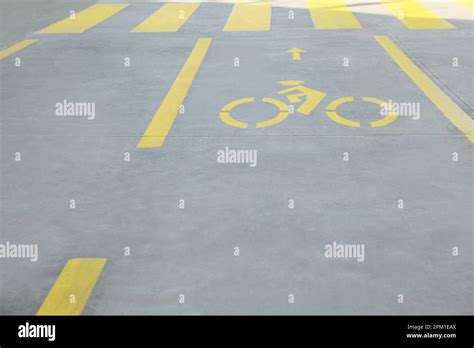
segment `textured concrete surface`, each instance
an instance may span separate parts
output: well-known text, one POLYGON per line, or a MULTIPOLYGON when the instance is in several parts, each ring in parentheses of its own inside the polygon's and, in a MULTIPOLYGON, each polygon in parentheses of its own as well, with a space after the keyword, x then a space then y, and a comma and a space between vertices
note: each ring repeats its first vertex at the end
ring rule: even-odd
POLYGON ((21 41, 26 37, 35 37, 32 33, 54 22, 69 16, 71 10, 79 11, 96 2, 92 0, 20 0, 16 1, 8 0, 0 0, 0 44, 2 48, 8 46, 17 41, 21 41))
MULTIPOLYGON (((71 1, 2 1, 2 48, 26 37, 41 39, 36 44, 0 62, 1 70, 1 187, 0 242, 38 243, 39 261, 0 259, 0 314, 35 314, 68 258, 81 257, 105 257, 109 260, 83 314, 473 314, 473 202, 473 171, 472 144, 442 114, 375 41, 374 35, 389 35, 464 110, 472 116, 472 25, 470 19, 449 17, 458 30, 409 30, 377 4, 355 13, 364 28, 360 30, 314 30, 309 14, 298 2, 280 2, 273 8, 270 32, 226 33, 221 31, 233 6, 229 3, 204 2, 178 33, 129 33, 162 4, 129 1, 130 7, 83 34, 38 35, 33 32, 68 15, 71 1), (296 113, 280 124, 265 129, 237 129, 224 124, 218 117, 221 107, 233 100, 250 96, 279 98, 280 80, 305 80, 305 85, 328 93, 326 98, 308 117, 296 113), (214 39, 184 103, 185 113, 178 116, 164 146, 158 149, 136 149, 138 142, 199 37, 214 39), (348 96, 420 103, 421 118, 400 117, 390 125, 376 129, 364 125, 359 129, 339 125, 326 117, 325 108, 331 100, 348 96), (56 117, 55 104, 63 100, 96 102, 96 119, 56 117), (324 247, 333 242, 365 245, 365 261, 325 258, 324 247), (225 148, 258 150, 258 166, 217 163, 217 151, 225 148), (305 50, 300 61, 293 61, 286 51, 295 46, 305 50), (288 20, 288 9, 295 9, 295 20, 288 20), (21 56, 22 67, 14 67, 15 56, 21 56), (21 152, 22 162, 14 162, 15 152, 21 152), (69 209, 69 199, 76 199, 76 209, 69 209), (131 67, 123 67, 124 57, 131 59, 131 67), (296 296, 294 304, 288 304, 288 293, 296 296), (397 303, 397 294, 404 294, 404 304, 397 303), (131 162, 123 161, 125 151, 131 154, 131 162), (124 247, 131 247, 131 256, 124 256, 124 247), (178 303, 180 293, 186 296, 185 304, 178 303), (296 203, 294 209, 287 208, 290 198, 296 203), (459 67, 452 67, 452 58, 458 58, 459 67), (397 208, 399 198, 404 200, 404 209, 397 208), (453 256, 452 247, 459 247, 459 256, 453 256), (177 207, 180 199, 185 200, 185 209, 177 207), (240 256, 234 256, 234 247, 240 247, 240 256), (234 67, 234 58, 239 57, 240 67, 234 67), (349 58, 349 66, 343 66, 344 57, 349 58), (451 160, 456 151, 460 160, 451 160), (350 161, 342 161, 346 151, 350 161)), ((339 107, 338 113, 366 122, 378 119, 377 106, 359 101, 339 107)), ((270 105, 257 103, 240 106, 235 116, 251 121, 262 120, 275 111, 270 105)), ((73 6, 86 7, 87 1, 73 6)))

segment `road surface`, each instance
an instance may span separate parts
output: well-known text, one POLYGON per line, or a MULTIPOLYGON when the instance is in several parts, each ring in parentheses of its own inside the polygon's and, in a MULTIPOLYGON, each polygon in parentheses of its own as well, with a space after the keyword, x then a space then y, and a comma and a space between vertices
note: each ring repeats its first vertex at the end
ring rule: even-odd
POLYGON ((1 160, 0 289, 0 314, 473 314, 473 82, 472 9, 467 1, 338 1, 208 2, 175 4, 159 2, 24 1, 2 1, 1 72, 1 160), (22 257, 12 256, 21 245, 31 246, 22 257))

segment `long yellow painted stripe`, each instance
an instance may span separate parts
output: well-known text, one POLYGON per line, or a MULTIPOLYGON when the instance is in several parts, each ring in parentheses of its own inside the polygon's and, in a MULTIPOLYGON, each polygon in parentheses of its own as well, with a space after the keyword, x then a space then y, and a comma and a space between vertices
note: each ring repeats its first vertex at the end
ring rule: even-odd
POLYGON ((39 31, 38 33, 43 34, 66 33, 82 33, 91 28, 104 21, 110 17, 121 11, 129 5, 127 4, 100 3, 93 5, 78 13, 73 17, 69 17, 53 24, 39 31))
POLYGON ((37 39, 26 39, 10 47, 0 51, 0 59, 3 59, 25 48, 38 41, 37 39))
POLYGON ((408 29, 455 29, 456 27, 420 4, 414 0, 380 0, 388 10, 402 22, 408 29))
POLYGON ((270 30, 271 18, 271 1, 262 1, 254 2, 243 0, 235 3, 232 11, 223 30, 225 32, 255 31, 266 31, 270 30))
POLYGON ((155 114, 138 144, 136 148, 156 148, 162 146, 176 118, 180 106, 183 102, 188 92, 212 41, 212 38, 199 38, 193 49, 174 82, 155 114))
POLYGON ((388 36, 374 36, 377 41, 400 67, 412 80, 430 100, 454 126, 458 128, 473 144, 474 142, 474 123, 470 116, 465 112, 447 95, 420 69, 410 59, 388 36))
POLYGON ((132 32, 175 32, 179 30, 192 15, 199 6, 199 3, 169 3, 164 5, 152 15, 132 30, 132 32))
POLYGON ((456 2, 465 7, 469 9, 471 9, 471 11, 474 11, 474 0, 456 0, 456 2))
POLYGON ((348 8, 344 0, 308 0, 307 2, 309 11, 315 28, 318 29, 357 29, 362 28, 361 24, 348 8))
POLYGON ((91 294, 107 260, 104 258, 80 258, 76 259, 69 259, 37 313, 37 315, 80 315, 82 312, 91 294))

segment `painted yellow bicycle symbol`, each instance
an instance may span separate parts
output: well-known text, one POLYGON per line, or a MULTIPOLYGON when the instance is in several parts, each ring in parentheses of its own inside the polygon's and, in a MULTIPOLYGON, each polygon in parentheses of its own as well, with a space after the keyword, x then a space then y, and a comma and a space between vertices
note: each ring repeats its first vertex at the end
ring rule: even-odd
MULTIPOLYGON (((285 120, 293 112, 292 108, 294 103, 302 103, 295 111, 306 116, 310 115, 313 111, 327 95, 326 93, 303 85, 305 81, 297 80, 285 80, 277 83, 289 87, 277 92, 278 95, 285 95, 288 100, 291 104, 289 105, 281 100, 267 97, 262 98, 262 102, 271 104, 277 107, 279 111, 275 116, 270 119, 256 123, 254 128, 262 128, 272 126, 285 120)), ((255 102, 255 98, 249 97, 232 101, 222 108, 219 115, 220 119, 225 123, 231 126, 239 128, 249 128, 249 123, 238 120, 231 115, 231 111, 237 106, 255 102)), ((361 127, 361 122, 345 118, 337 113, 337 108, 342 104, 354 101, 354 97, 345 97, 331 101, 326 108, 326 115, 333 121, 346 126, 353 127, 361 127)), ((390 109, 383 118, 376 121, 368 122, 372 128, 384 126, 390 124, 397 118, 397 114, 390 109)), ((374 103, 382 107, 387 107, 388 103, 380 99, 368 97, 363 97, 362 100, 366 102, 374 103)))

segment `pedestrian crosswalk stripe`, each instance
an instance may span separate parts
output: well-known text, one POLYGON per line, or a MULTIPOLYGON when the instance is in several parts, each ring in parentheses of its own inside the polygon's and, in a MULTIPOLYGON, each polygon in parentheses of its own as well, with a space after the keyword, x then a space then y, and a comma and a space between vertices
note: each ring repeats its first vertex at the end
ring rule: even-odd
POLYGON ((408 29, 455 29, 456 27, 433 12, 423 6, 414 0, 400 0, 396 1, 390 0, 380 0, 388 10, 402 22, 408 29))
POLYGON ((179 30, 193 14, 199 6, 199 3, 168 3, 164 5, 152 15, 132 30, 132 32, 175 32, 179 30))
POLYGON ((272 9, 270 1, 254 2, 250 2, 246 0, 242 0, 235 3, 231 13, 223 30, 225 32, 255 31, 266 31, 270 30, 271 16, 272 9))
POLYGON ((10 47, 0 51, 0 59, 3 59, 21 50, 38 41, 39 40, 33 39, 26 39, 10 47))
POLYGON ((308 7, 315 29, 357 29, 362 28, 361 24, 348 8, 344 0, 307 0, 308 7))
POLYGON ((474 11, 474 0, 456 0, 456 2, 465 7, 474 11))
MULTIPOLYGON (((308 9, 314 26, 317 30, 361 29, 362 25, 358 19, 353 13, 350 6, 352 0, 306 0, 308 9)), ((268 0, 237 0, 229 14, 223 32, 257 31, 267 31, 271 29, 272 3, 268 0)), ((431 10, 425 7, 416 0, 379 0, 392 15, 396 17, 409 29, 455 29, 456 27, 431 10)), ((97 25, 126 8, 130 4, 122 3, 100 3, 91 6, 73 16, 67 18, 53 24, 39 31, 40 34, 61 33, 82 33, 97 25)), ((187 3, 166 3, 150 16, 133 28, 132 32, 178 32, 198 9, 200 5, 198 1, 187 3)), ((453 0, 455 2, 473 10, 473 0, 453 0)))
POLYGON ((99 4, 95 4, 76 14, 53 24, 39 31, 38 33, 43 34, 66 33, 82 33, 102 22, 121 11, 129 5, 127 4, 122 4, 103 3, 99 4))

